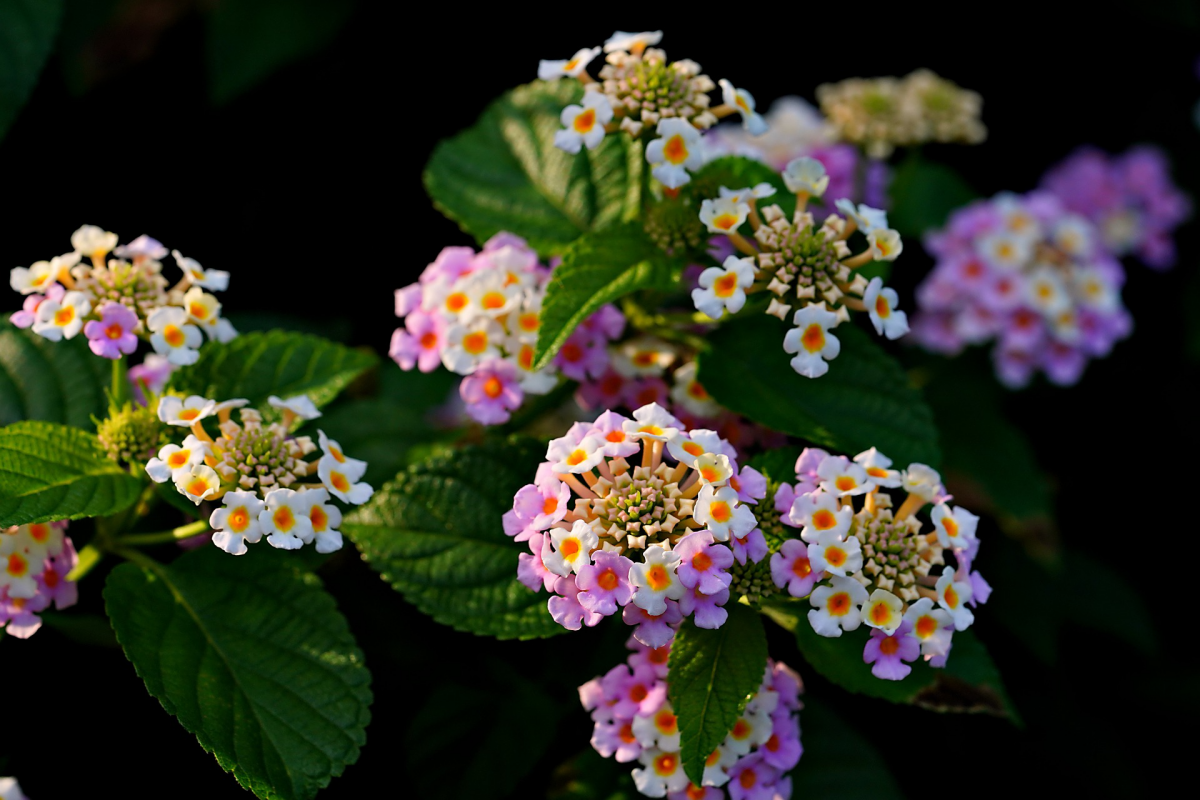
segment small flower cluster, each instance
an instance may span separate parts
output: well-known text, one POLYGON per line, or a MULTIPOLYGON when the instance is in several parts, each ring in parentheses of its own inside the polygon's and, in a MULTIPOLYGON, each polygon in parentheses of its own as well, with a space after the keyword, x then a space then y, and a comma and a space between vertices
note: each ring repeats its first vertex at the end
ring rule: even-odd
POLYGON ((505 423, 528 395, 546 394, 559 384, 560 374, 577 381, 600 377, 608 367, 607 343, 624 333, 625 319, 615 307, 607 304, 583 322, 567 340, 549 367, 537 371, 532 368, 540 321, 540 311, 551 270, 539 264, 537 255, 520 237, 501 232, 490 239, 479 253, 468 247, 446 247, 424 271, 417 282, 396 291, 396 315, 404 319, 404 328, 394 331, 388 353, 402 369, 430 372, 440 364, 465 378, 458 388, 471 417, 486 425, 505 423))
POLYGON ((850 459, 813 448, 804 449, 795 466, 796 484, 781 484, 773 499, 783 524, 800 529, 800 538, 787 539, 769 561, 774 584, 796 598, 808 597, 812 607, 807 616, 815 632, 825 637, 838 637, 865 624, 872 629, 863 654, 878 679, 901 680, 912 671, 908 664, 921 655, 935 667, 945 666, 954 631, 967 629, 974 620, 970 607, 986 601, 992 590, 971 564, 978 554, 977 516, 960 507, 952 507, 936 470, 915 462, 902 471, 893 469, 891 460, 873 448, 850 459), (932 531, 925 532, 916 514, 932 502, 932 531), (882 490, 899 488, 908 494, 895 510, 890 495, 882 490), (946 552, 953 554, 956 567, 946 565, 946 552), (943 567, 938 575, 930 574, 934 566, 943 567), (863 499, 856 511, 854 498, 863 499))
POLYGON ((0 623, 8 634, 17 638, 28 638, 41 627, 41 620, 36 614, 53 604, 59 611, 75 604, 78 596, 75 582, 65 579, 79 560, 72 541, 64 532, 68 524, 64 521, 22 525, 0 530, 0 602, 0 623))
POLYGON ((651 174, 669 190, 676 190, 690 181, 689 172, 698 169, 706 160, 701 134, 723 117, 740 113, 746 130, 755 135, 763 133, 767 127, 763 117, 756 112, 753 96, 721 79, 722 103, 711 109, 709 93, 719 86, 700 71, 700 66, 692 60, 668 61, 664 51, 653 47, 662 39, 662 31, 631 33, 617 31, 602 47, 580 49, 569 61, 540 61, 538 77, 547 81, 569 76, 580 81, 586 90, 581 103, 568 105, 561 113, 562 130, 555 137, 555 145, 569 153, 599 147, 606 133, 621 130, 647 141, 645 156, 652 167, 651 174), (597 82, 585 70, 603 50, 607 54, 597 82))
POLYGON ((1120 156, 1111 156, 1095 148, 1083 148, 1047 172, 1040 187, 1056 195, 1069 211, 1082 215, 1095 224, 1105 248, 1117 256, 1133 254, 1149 267, 1165 270, 1175 264, 1176 254, 1171 232, 1191 215, 1191 202, 1172 182, 1165 154, 1152 146, 1134 147, 1120 156))
POLYGON ((692 298, 696 308, 713 319, 742 310, 749 294, 765 290, 774 295, 765 312, 786 321, 796 300, 806 303, 791 316, 795 327, 784 336, 783 348, 794 356, 790 363, 796 372, 812 379, 828 372, 828 362, 840 353, 840 342, 828 331, 849 317, 848 309, 867 311, 876 332, 893 340, 908 332, 906 313, 896 310, 897 295, 877 277, 869 281, 852 271, 870 262, 895 260, 903 250, 899 234, 888 226, 885 212, 842 199, 835 204, 843 216, 830 213, 819 227, 806 207, 809 198, 823 196, 830 180, 823 166, 815 159, 804 157, 790 161, 782 176, 787 189, 797 195, 796 209, 790 221, 778 204, 758 209, 757 202, 776 193, 769 183, 733 191, 721 186, 719 198, 703 201, 699 217, 711 233, 724 234, 743 256, 729 255, 721 267, 711 267, 702 272, 692 298), (864 233, 864 249, 853 255, 847 242, 856 231, 864 233), (747 222, 753 231, 753 243, 738 231, 747 222))
POLYGON ((756 444, 768 446, 781 444, 783 438, 722 408, 697 379, 697 363, 683 348, 648 333, 609 346, 609 367, 599 376, 582 383, 575 396, 576 402, 584 409, 634 409, 656 402, 682 421, 687 428, 714 429, 740 452, 756 444))
POLYGON ((196 260, 182 256, 178 250, 170 251, 183 275, 173 287, 162 274, 162 260, 169 252, 160 242, 144 235, 118 247, 118 235, 87 224, 71 234, 72 252, 11 270, 10 286, 26 297, 22 311, 13 314, 10 321, 53 341, 72 338, 82 331, 95 355, 115 360, 134 352, 140 339, 148 340, 154 350, 175 365, 195 363, 204 336, 224 343, 237 335, 231 324, 220 315, 221 303, 208 291, 222 291, 228 286, 228 272, 203 269, 196 260))
POLYGON ((884 162, 870 158, 865 165, 859 162, 864 157, 856 146, 836 141, 833 129, 816 108, 799 96, 787 96, 774 101, 764 117, 769 129, 759 136, 752 136, 743 126, 727 122, 719 124, 704 137, 708 158, 730 155, 749 157, 767 164, 776 170, 783 171, 788 163, 803 156, 811 157, 822 163, 829 177, 826 193, 829 197, 846 198, 878 208, 886 207, 890 170, 884 162), (860 170, 865 170, 862 187, 855 184, 860 170))
POLYGON ((840 139, 862 146, 871 158, 887 158, 896 146, 909 146, 929 142, 958 142, 977 144, 986 139, 986 129, 980 120, 982 99, 977 93, 963 89, 923 68, 903 78, 885 77, 869 79, 855 78, 818 86, 817 96, 821 109, 836 129, 840 139))
POLYGON ((579 687, 580 701, 595 721, 591 744, 599 754, 622 763, 638 761, 642 766, 631 771, 637 789, 644 796, 679 800, 789 800, 793 789, 787 773, 797 765, 802 753, 798 713, 802 706, 800 698, 803 688, 799 676, 783 663, 768 660, 763 681, 722 743, 707 757, 701 786, 693 785, 683 771, 677 720, 667 696, 669 644, 653 649, 631 639, 627 644, 634 652, 622 663, 579 687))
POLYGON ((263 425, 262 415, 241 398, 219 402, 193 395, 186 398, 165 395, 157 404, 158 417, 165 425, 191 429, 181 444, 165 444, 144 468, 154 482, 172 481, 179 493, 198 506, 203 501, 224 501, 209 517, 214 545, 236 556, 247 552, 246 542, 257 543, 266 533, 269 545, 291 551, 313 542, 318 553, 329 553, 342 548, 341 512, 330 497, 355 506, 367 502, 374 490, 361 479, 367 468, 366 462, 345 456, 340 446, 318 429, 320 456, 315 462, 304 458, 318 449, 309 436, 292 436, 289 432, 295 420, 311 420, 321 415, 308 397, 269 398, 270 405, 282 412, 282 421, 263 425), (214 439, 204 427, 204 420, 216 416, 219 435, 214 439), (231 419, 233 409, 239 409, 240 424, 231 419))
POLYGON ((738 469, 735 450, 712 430, 690 430, 655 402, 634 411, 632 419, 607 410, 593 423, 575 423, 565 436, 551 441, 534 482, 515 493, 513 508, 503 516, 504 531, 518 542, 528 542, 529 552, 520 556, 519 580, 535 592, 544 586, 553 595, 547 604, 552 617, 569 630, 592 625, 621 609, 624 622, 637 626, 633 636, 649 647, 660 647, 673 639, 675 626, 690 615, 698 627, 716 629, 726 621, 733 563, 759 562, 768 552, 750 506, 766 496, 765 478, 751 467, 738 469))
POLYGON ((997 339, 993 357, 999 380, 1011 387, 1024 386, 1039 367, 1055 384, 1068 385, 1078 381, 1089 358, 1103 357, 1131 330, 1131 319, 1120 298, 1125 273, 1120 263, 1101 246, 1095 227, 1083 217, 1068 212, 1057 198, 1041 191, 1021 196, 1007 193, 963 207, 951 216, 945 229, 927 236, 926 246, 938 262, 916 291, 919 313, 913 322, 913 338, 930 350, 954 354, 966 345, 997 339))

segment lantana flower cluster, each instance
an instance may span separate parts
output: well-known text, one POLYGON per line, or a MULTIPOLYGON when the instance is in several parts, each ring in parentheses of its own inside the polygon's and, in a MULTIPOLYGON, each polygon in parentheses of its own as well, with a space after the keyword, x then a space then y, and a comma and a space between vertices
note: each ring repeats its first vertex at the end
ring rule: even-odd
POLYGON ((825 637, 838 637, 865 624, 870 630, 863 656, 877 678, 899 681, 912 672, 908 663, 922 657, 936 668, 945 665, 955 631, 965 630, 975 620, 971 608, 987 600, 991 589, 971 564, 978 555, 977 516, 962 507, 952 505, 936 470, 915 462, 903 470, 892 469, 892 461, 873 447, 851 459, 814 448, 804 449, 795 466, 796 484, 782 484, 772 498, 784 525, 800 529, 799 538, 787 539, 769 561, 775 585, 797 598, 807 597, 812 607, 807 616, 814 631, 825 637), (887 489, 902 489, 907 495, 897 507, 887 489), (932 503, 929 528, 916 516, 932 503), (945 561, 952 554, 954 567, 945 561))
POLYGON ((916 291, 919 313, 913 323, 913 338, 932 351, 954 354, 967 345, 995 340, 993 359, 999 380, 1013 388, 1027 384, 1039 368, 1056 384, 1069 385, 1079 380, 1089 358, 1106 357, 1116 342, 1130 333, 1132 323, 1119 295, 1126 276, 1120 262, 1103 248, 1096 228, 1085 218, 1067 211, 1059 199, 1043 191, 1023 195, 1004 193, 971 204, 953 213, 944 229, 927 235, 926 247, 938 262, 916 291))
POLYGON ((737 123, 723 122, 707 133, 704 139, 708 158, 732 155, 754 158, 782 172, 793 159, 808 156, 822 163, 829 178, 825 195, 836 198, 846 198, 878 208, 886 208, 890 170, 885 162, 875 159, 867 159, 855 145, 837 141, 835 129, 816 108, 799 96, 787 96, 775 100, 763 116, 768 126, 766 132, 756 136, 737 123), (861 175, 862 185, 857 185, 861 175))
POLYGON ((182 274, 172 286, 161 270, 169 249, 146 234, 118 247, 118 235, 87 224, 71 234, 73 251, 26 267, 13 268, 9 286, 26 297, 22 310, 10 316, 12 323, 54 341, 73 338, 82 332, 95 355, 114 360, 133 353, 141 340, 147 340, 156 352, 174 365, 194 364, 205 337, 224 343, 238 334, 229 321, 221 316, 222 305, 211 292, 226 290, 230 273, 205 268, 176 250, 170 252, 182 274))
POLYGON ((344 540, 339 529, 343 514, 333 499, 352 505, 365 504, 374 490, 361 480, 368 464, 346 456, 339 445, 319 430, 317 444, 308 436, 294 436, 289 432, 296 420, 311 420, 321 415, 308 397, 269 398, 270 406, 282 412, 282 420, 264 425, 263 415, 242 398, 217 402, 197 395, 185 397, 163 396, 157 404, 158 418, 167 425, 190 430, 180 443, 166 443, 144 468, 154 482, 172 482, 179 493, 198 506, 205 501, 223 503, 209 515, 213 544, 232 555, 242 555, 265 535, 270 545, 291 551, 312 543, 319 554, 340 550, 344 540), (215 418, 218 433, 215 438, 205 429, 205 420, 215 418), (305 458, 320 449, 317 460, 305 458), (241 424, 231 418, 236 408, 241 424))
POLYGON ((789 162, 782 176, 787 189, 796 194, 796 208, 790 220, 776 203, 759 210, 758 201, 773 196, 776 190, 768 184, 734 190, 720 187, 720 197, 703 201, 699 217, 711 233, 724 234, 742 255, 729 255, 720 267, 710 267, 700 274, 699 287, 691 293, 696 309, 716 320, 726 312, 737 313, 744 307, 750 294, 766 290, 773 295, 765 312, 795 325, 784 337, 783 346, 796 373, 815 379, 828 371, 828 362, 840 353, 840 341, 829 331, 849 318, 849 310, 866 311, 877 333, 895 340, 909 331, 906 315, 897 309, 898 295, 877 277, 869 280, 853 271, 873 261, 894 261, 904 249, 899 233, 888 227, 885 212, 842 199, 835 203, 839 213, 830 213, 819 226, 806 207, 810 198, 823 196, 830 180, 820 162, 806 156, 789 162), (848 241, 857 230, 863 234, 862 249, 853 255, 848 241), (753 242, 739 232, 747 223, 753 232, 753 242))
POLYGON ((667 698, 669 644, 653 649, 633 639, 627 643, 632 652, 624 662, 579 687, 580 701, 595 721, 591 744, 602 757, 612 757, 620 763, 639 762, 631 773, 636 787, 643 796, 679 800, 786 800, 793 794, 789 773, 802 757, 799 717, 803 687, 798 675, 782 663, 768 660, 763 681, 722 743, 707 757, 701 786, 694 785, 684 773, 680 751, 680 735, 675 712, 667 698))
POLYGON ((607 304, 584 321, 566 341, 549 367, 534 371, 533 362, 540 324, 539 316, 551 270, 539 263, 537 254, 520 237, 501 232, 489 239, 479 253, 468 247, 446 247, 422 273, 418 282, 396 291, 396 315, 404 319, 404 328, 394 331, 388 353, 402 369, 429 372, 441 365, 464 377, 458 389, 471 417, 486 425, 505 423, 528 395, 546 394, 558 385, 562 376, 578 381, 599 378, 609 366, 607 344, 623 335, 626 320, 616 308, 607 304))
POLYGON ((8 635, 23 639, 32 636, 43 624, 37 614, 54 604, 55 608, 62 610, 76 603, 78 595, 75 582, 66 579, 79 560, 72 541, 64 532, 68 524, 65 520, 46 523, 35 523, 0 529, 0 623, 8 635))
POLYGON ((1048 171, 1041 181, 1041 188, 1057 196, 1068 211, 1084 216, 1096 226, 1104 247, 1117 256, 1132 254, 1149 267, 1166 270, 1175 264, 1176 256, 1172 232, 1191 215, 1191 201, 1172 183, 1166 155, 1158 148, 1139 145, 1118 156, 1090 147, 1082 148, 1048 171))
POLYGON ((685 427, 715 430, 739 452, 757 444, 767 447, 780 444, 785 438, 724 409, 697 379, 698 370, 693 351, 650 334, 642 334, 633 338, 608 344, 609 365, 601 375, 581 383, 574 400, 584 409, 634 409, 656 402, 681 421, 685 427))
POLYGON ((765 478, 751 467, 738 468, 735 450, 712 430, 690 430, 655 402, 635 410, 631 419, 607 410, 592 423, 575 423, 564 437, 552 440, 534 482, 515 493, 513 508, 502 517, 505 532, 519 542, 528 542, 529 553, 521 554, 517 577, 533 591, 551 591, 547 609, 555 620, 570 630, 593 626, 619 610, 638 642, 658 648, 672 640, 676 626, 690 615, 698 627, 714 629, 725 623, 734 563, 759 562, 768 551, 751 506, 766 496, 765 478))
POLYGON ((756 111, 753 96, 721 79, 722 103, 711 108, 709 93, 718 87, 693 60, 668 61, 665 51, 654 47, 661 41, 662 31, 631 33, 618 31, 600 47, 580 49, 569 61, 540 61, 538 77, 547 81, 569 76, 581 82, 585 90, 581 103, 568 105, 561 113, 562 129, 555 136, 555 145, 570 153, 598 147, 608 132, 624 131, 647 142, 645 153, 653 177, 669 190, 676 190, 690 181, 690 174, 707 160, 701 134, 723 117, 740 113, 745 128, 752 134, 762 134, 768 125, 756 111), (598 80, 588 75, 587 66, 604 51, 606 64, 599 70, 598 80))
POLYGON ((835 128, 840 139, 862 146, 871 158, 887 158, 897 146, 910 146, 930 142, 956 142, 976 144, 986 139, 986 129, 980 120, 982 100, 979 94, 962 88, 926 69, 920 69, 904 77, 853 78, 817 87, 817 96, 821 109, 835 128))

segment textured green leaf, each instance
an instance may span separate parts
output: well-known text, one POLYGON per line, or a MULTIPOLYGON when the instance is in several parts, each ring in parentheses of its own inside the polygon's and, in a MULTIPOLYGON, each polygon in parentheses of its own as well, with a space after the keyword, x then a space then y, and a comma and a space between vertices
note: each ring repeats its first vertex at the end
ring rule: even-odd
POLYGON ((978 195, 954 170, 944 165, 924 160, 917 151, 912 151, 896 169, 889 187, 890 207, 888 214, 890 225, 904 237, 918 238, 928 231, 942 227, 952 211, 976 199, 978 195))
POLYGON ((795 465, 802 451, 798 446, 787 445, 758 453, 751 457, 747 463, 774 481, 788 483, 795 481, 795 465))
POLYGON ((825 702, 811 696, 804 699, 804 708, 800 717, 803 730, 804 755, 792 773, 793 798, 837 798, 841 800, 899 800, 904 797, 878 750, 825 702))
POLYGON ((118 640, 149 691, 242 786, 264 799, 311 798, 358 758, 370 712, 370 675, 344 619, 315 576, 301 571, 279 552, 255 552, 236 558, 210 547, 182 555, 170 565, 126 563, 109 574, 103 596, 118 640))
POLYGON ((500 230, 523 236, 540 254, 560 253, 581 234, 634 218, 638 212, 643 164, 641 146, 622 133, 607 136, 598 148, 571 156, 553 145, 555 133, 562 128, 559 118, 562 108, 579 100, 583 92, 576 81, 536 82, 518 87, 492 102, 475 125, 438 145, 424 173, 425 186, 436 207, 482 243, 500 230))
POLYGON ((52 48, 59 25, 63 6, 62 0, 6 0, 0 4, 0 139, 5 134, 30 95, 52 48))
POLYGON ((125 472, 100 449, 95 435, 75 428, 39 421, 22 421, 0 428, 0 527, 21 524, 108 515, 127 508, 137 499, 143 483, 125 472))
POLYGON ((503 683, 486 680, 498 669, 509 673, 512 669, 498 663, 487 665, 478 685, 442 684, 430 692, 410 725, 403 750, 413 781, 411 790, 416 797, 474 800, 485 797, 510 797, 518 781, 532 770, 554 741, 556 720, 561 712, 543 686, 511 673, 503 683))
POLYGON ((226 344, 213 342, 206 345, 198 362, 175 371, 171 377, 170 388, 188 394, 195 394, 218 400, 246 397, 252 406, 265 407, 269 395, 285 398, 305 393, 319 407, 328 403, 358 375, 378 363, 378 358, 370 353, 352 349, 316 336, 280 331, 244 333, 226 344))
POLYGON ((854 325, 844 324, 834 329, 842 348, 826 374, 813 380, 796 374, 789 364, 790 357, 781 348, 787 328, 771 317, 757 315, 725 324, 710 335, 711 351, 699 355, 699 380, 720 404, 768 427, 852 455, 873 446, 900 464, 916 462, 937 466, 940 456, 932 413, 897 362, 854 325))
POLYGON ((766 637, 759 615, 747 606, 731 602, 727 607, 729 616, 725 624, 715 630, 697 628, 689 617, 679 629, 671 649, 668 665, 668 695, 678 719, 681 753, 685 773, 697 786, 701 783, 705 760, 730 732, 746 704, 762 683, 768 655, 766 637))
POLYGON ((1039 467, 1032 447, 1025 434, 1005 417, 998 395, 999 389, 990 374, 960 366, 954 369, 942 369, 923 391, 933 410, 944 449, 943 465, 953 491, 966 504, 977 509, 990 508, 1008 526, 1050 525, 1053 515, 1049 478, 1039 467))
POLYGON ((378 491, 369 503, 348 516, 341 529, 355 541, 366 560, 393 586, 421 611, 459 630, 505 638, 530 638, 554 635, 565 631, 548 614, 545 594, 532 592, 516 579, 518 556, 528 548, 504 535, 501 519, 519 488, 531 482, 544 455, 544 445, 526 436, 462 448, 415 465, 378 491))
POLYGON ((223 103, 242 93, 285 65, 318 51, 330 42, 349 18, 355 3, 351 0, 226 0, 215 4, 208 16, 207 48, 210 95, 215 102, 223 103))
POLYGON ((788 191, 780 174, 763 162, 743 156, 725 156, 711 160, 697 171, 685 190, 700 199, 717 198, 721 186, 733 190, 752 187, 765 182, 776 188, 777 194, 760 201, 760 205, 779 204, 789 216, 794 209, 795 203, 794 195, 788 191))
POLYGON ((92 416, 103 417, 108 408, 104 390, 111 378, 110 362, 91 353, 82 335, 68 341, 51 342, 26 330, 17 329, 5 323, 0 330, 0 424, 8 424, 24 419, 39 419, 94 431, 92 416))
POLYGON ((578 325, 602 306, 640 289, 670 290, 675 287, 677 272, 667 258, 648 238, 639 223, 630 223, 599 233, 584 235, 567 249, 562 262, 555 270, 548 285, 540 314, 540 324, 534 368, 541 369, 547 365, 578 325))

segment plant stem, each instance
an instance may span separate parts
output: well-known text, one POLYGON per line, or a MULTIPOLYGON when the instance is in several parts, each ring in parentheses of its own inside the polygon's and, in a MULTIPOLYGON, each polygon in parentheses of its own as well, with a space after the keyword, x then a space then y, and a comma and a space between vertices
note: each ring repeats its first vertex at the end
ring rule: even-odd
POLYGON ((111 396, 111 401, 113 405, 119 407, 128 399, 128 383, 126 378, 125 359, 124 355, 112 361, 112 380, 110 392, 111 396))
POLYGON ((209 530, 209 524, 207 520, 198 520, 189 524, 165 531, 140 534, 130 534, 117 537, 113 542, 113 551, 123 550, 125 545, 157 544, 190 538, 209 530))
POLYGON ((78 554, 78 560, 76 565, 68 574, 64 579, 68 581, 78 581, 94 568, 101 561, 104 552, 93 542, 84 547, 78 554))

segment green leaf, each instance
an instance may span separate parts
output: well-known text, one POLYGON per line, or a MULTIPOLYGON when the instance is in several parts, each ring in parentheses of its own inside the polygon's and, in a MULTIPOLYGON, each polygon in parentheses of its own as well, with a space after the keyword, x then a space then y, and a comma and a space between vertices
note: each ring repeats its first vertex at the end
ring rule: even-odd
POLYGON ((699 786, 702 779, 705 760, 730 732, 747 703, 762 683, 768 655, 766 637, 758 613, 741 603, 730 603, 727 608, 730 617, 716 630, 699 629, 689 617, 677 631, 668 662, 668 695, 678 719, 683 767, 689 778, 699 786))
POLYGON ((363 479, 373 486, 381 485, 410 464, 410 448, 415 445, 437 441, 448 436, 446 432, 431 426, 425 415, 386 399, 372 398, 348 401, 327 412, 312 425, 317 425, 350 456, 368 462, 367 471, 363 479))
POLYGON ((941 369, 923 391, 934 412, 944 450, 944 468, 954 493, 972 508, 993 510, 1009 528, 1050 525, 1053 515, 1049 479, 1038 465, 1032 446, 1022 431, 1007 420, 1001 407, 996 384, 989 371, 984 373, 961 364, 953 369, 941 369))
POLYGON ((63 5, 62 0, 5 0, 0 6, 0 139, 6 133, 33 90, 44 65, 51 51, 61 18, 63 5))
POLYGON ((417 711, 406 737, 403 750, 413 782, 411 789, 416 797, 474 800, 480 797, 509 797, 520 779, 529 773, 554 742, 558 717, 561 712, 543 686, 514 674, 501 683, 486 680, 497 670, 508 673, 512 670, 499 663, 489 665, 481 677, 481 685, 442 684, 428 694, 423 706, 417 711))
POLYGON ((709 335, 711 351, 699 354, 699 380, 720 404, 768 427, 852 455, 873 446, 900 464, 918 462, 937 467, 940 456, 932 413, 899 364, 857 327, 845 323, 834 330, 842 349, 826 374, 813 380, 799 375, 790 367, 789 357, 781 347, 787 328, 772 317, 757 315, 725 324, 709 335))
POLYGON ((795 465, 802 451, 798 446, 787 445, 758 453, 751 457, 747 463, 764 474, 771 480, 783 483, 795 482, 795 465))
POLYGON ((320 50, 330 42, 349 18, 355 3, 351 0, 227 0, 216 4, 208 15, 207 50, 210 95, 215 103, 224 103, 244 92, 285 65, 320 50))
POLYGON ((514 437, 508 441, 469 446, 416 465, 377 492, 370 502, 345 519, 341 530, 355 541, 366 560, 398 591, 423 612, 458 630, 504 638, 530 638, 551 636, 565 631, 548 614, 545 594, 528 590, 516 577, 519 554, 528 550, 524 543, 515 543, 503 531, 501 517, 511 508, 513 496, 523 486, 532 482, 546 446, 528 437, 514 437))
POLYGON ((547 287, 540 314, 540 326, 533 369, 542 369, 548 364, 577 326, 602 306, 640 289, 670 290, 675 287, 678 271, 647 237, 639 223, 629 223, 604 232, 585 235, 573 243, 565 252, 562 263, 556 268, 547 287))
POLYGON ((790 204, 784 210, 790 216, 795 204, 794 195, 788 191, 780 174, 763 162, 743 156, 724 156, 708 162, 693 176, 687 190, 700 199, 717 198, 720 186, 732 190, 753 187, 765 181, 777 189, 776 195, 763 199, 761 206, 777 203, 782 206, 790 199, 790 204))
POLYGON ((955 712, 982 712, 1008 717, 1020 726, 1020 718, 1007 696, 998 669, 971 629, 954 633, 952 649, 945 668, 934 669, 921 659, 911 664, 912 672, 901 681, 879 679, 871 673, 871 666, 863 661, 863 652, 869 633, 865 627, 838 637, 822 637, 813 630, 807 619, 808 601, 786 599, 767 606, 763 611, 783 627, 794 633, 800 652, 811 667, 828 679, 848 691, 897 703, 914 704, 940 711, 955 712))
POLYGON ((30 332, 5 324, 0 331, 0 424, 6 425, 24 419, 38 419, 90 430, 95 428, 92 417, 103 417, 108 409, 104 389, 110 379, 110 363, 90 353, 84 337, 78 336, 68 341, 52 342, 30 332))
POLYGON ((571 156, 553 145, 555 133, 563 128, 559 119, 562 108, 581 99, 582 90, 576 81, 536 82, 515 88, 491 103, 474 126, 437 145, 424 173, 425 186, 436 207, 481 243, 502 230, 524 237, 541 254, 560 253, 581 234, 606 228, 620 221, 634 219, 639 212, 643 160, 641 146, 624 133, 607 135, 599 147, 571 156))
POLYGON ((264 799, 311 798, 358 758, 370 712, 370 675, 345 621, 319 580, 290 564, 286 554, 257 551, 237 559, 210 547, 184 554, 167 567, 145 559, 117 566, 108 577, 103 597, 118 640, 149 691, 241 785, 264 799))
POLYGON ((842 800, 899 800, 904 797, 878 750, 826 703, 809 695, 804 700, 804 708, 800 717, 803 730, 804 755, 791 774, 794 798, 819 798, 836 797, 842 800))
POLYGON ((889 187, 890 207, 888 212, 889 222, 903 237, 918 238, 928 231, 942 227, 952 211, 965 205, 978 197, 977 193, 952 169, 944 165, 924 160, 914 149, 895 170, 889 187))
POLYGON ((0 429, 0 527, 30 523, 108 515, 121 511, 136 502, 143 483, 125 472, 100 449, 95 435, 78 429, 41 421, 20 421, 0 429))
POLYGON ((254 406, 265 406, 270 395, 286 398, 304 393, 319 407, 333 400, 354 378, 379 362, 373 353, 355 350, 316 336, 280 331, 245 333, 224 344, 213 342, 205 345, 199 361, 176 371, 171 377, 170 388, 186 394, 195 394, 218 400, 245 398, 254 406))

